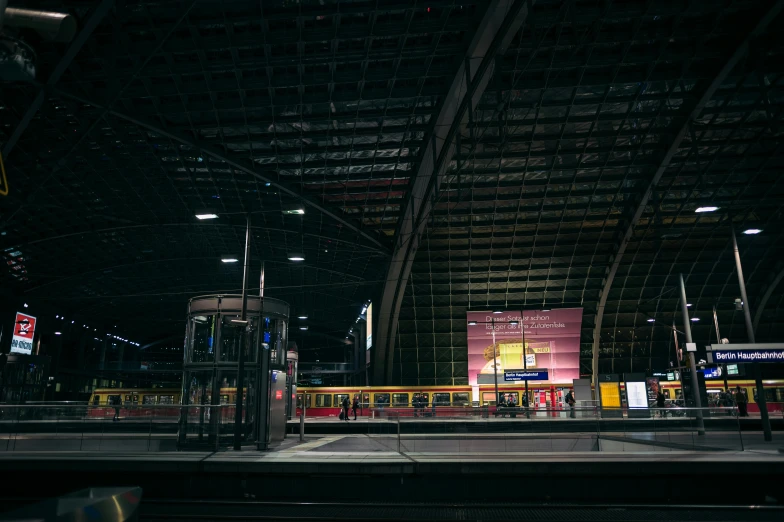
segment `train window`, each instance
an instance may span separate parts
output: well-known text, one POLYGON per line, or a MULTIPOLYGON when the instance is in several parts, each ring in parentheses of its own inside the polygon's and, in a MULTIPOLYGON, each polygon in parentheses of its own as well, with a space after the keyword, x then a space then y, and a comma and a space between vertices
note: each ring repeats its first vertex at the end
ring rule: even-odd
POLYGON ((420 398, 422 398, 424 399, 424 403, 425 405, 429 404, 429 394, 427 393, 420 393, 420 398))
POLYGON ((302 403, 303 395, 301 394, 297 394, 296 397, 296 407, 298 408, 302 408, 302 403))
POLYGON ((433 393, 433 404, 437 405, 446 406, 450 406, 450 397, 449 393, 433 393))
POLYGON ((142 400, 142 404, 147 405, 152 404, 156 404, 156 396, 154 395, 143 395, 142 400))
POLYGON ((520 404, 519 396, 519 392, 499 392, 499 398, 503 398, 504 402, 508 404, 513 401, 516 406, 520 404))
POLYGON ((316 407, 331 407, 332 405, 331 400, 332 402, 332 396, 328 394, 316 394, 316 407))
POLYGON ((100 397, 99 395, 95 395, 93 399, 93 404, 94 406, 98 406, 100 403, 100 397))
POLYGON ((463 392, 456 392, 452 394, 452 404, 458 406, 466 406, 470 405, 469 393, 463 392))
POLYGON ((364 393, 362 397, 362 401, 363 407, 369 407, 370 405, 370 396, 368 393, 364 393))
POLYGON ((220 403, 223 404, 229 404, 229 395, 227 394, 222 394, 220 397, 220 403))
POLYGON ((494 392, 482 392, 482 404, 485 405, 495 405, 495 401, 494 392))
POLYGON ((375 393, 374 396, 374 403, 377 407, 390 406, 390 393, 375 393))
POLYGON ((110 405, 119 405, 121 402, 121 396, 119 395, 111 395, 107 396, 107 404, 110 405))
POLYGON ((161 395, 159 398, 159 404, 174 404, 174 396, 172 395, 161 395))
POLYGON ((131 402, 131 395, 125 395, 125 402, 131 402))
POLYGON ((392 405, 396 407, 405 407, 409 405, 409 394, 405 393, 392 393, 392 405))
MULTIPOLYGON (((345 398, 349 398, 349 394, 335 394, 334 396, 334 400, 333 404, 337 407, 342 407, 344 397, 345 398)), ((349 399, 349 401, 349 407, 351 403, 349 399)))
POLYGON ((312 407, 312 395, 308 393, 309 394, 305 394, 305 400, 307 409, 308 408, 312 407))
POLYGON ((669 389, 664 389, 663 392, 665 396, 666 399, 670 399, 671 398, 671 394, 669 389))

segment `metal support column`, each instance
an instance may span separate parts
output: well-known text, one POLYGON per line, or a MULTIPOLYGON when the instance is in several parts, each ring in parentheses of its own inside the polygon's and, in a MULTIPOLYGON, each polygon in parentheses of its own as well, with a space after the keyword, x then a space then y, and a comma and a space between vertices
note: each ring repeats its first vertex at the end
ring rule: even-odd
MULTIPOLYGON (((235 423, 234 440, 234 450, 241 450, 242 432, 243 396, 245 353, 248 348, 250 335, 249 330, 249 324, 243 326, 242 346, 239 352, 238 363, 236 393, 235 423)), ((250 264, 250 247, 251 227, 250 214, 246 219, 246 232, 243 279, 241 313, 240 321, 244 322, 247 321, 247 285, 249 276, 250 264)), ((263 323, 263 309, 261 313, 263 323)))
MULTIPOLYGON (((747 296, 744 277, 734 227, 730 221, 731 232, 735 261, 742 302, 748 338, 749 343, 754 344, 755 340, 754 330, 751 317, 750 308, 750 303, 747 296)), ((759 408, 765 441, 772 441, 772 436, 771 427, 761 375, 760 367, 758 362, 752 363, 757 393, 757 403, 759 408)))
MULTIPOLYGON (((717 339, 717 345, 722 343, 718 321, 716 306, 713 306, 713 316, 717 339)), ((725 393, 729 390, 728 383, 727 364, 723 364, 723 381, 725 393)))
MULTIPOLYGON (((688 351, 688 355, 691 375, 693 400, 697 409, 697 423, 698 435, 705 435, 703 415, 700 408, 702 407, 699 392, 698 379, 696 369, 695 355, 693 351, 688 351)), ((683 275, 679 274, 681 308, 684 322, 684 329, 687 343, 693 343, 691 331, 683 275)))

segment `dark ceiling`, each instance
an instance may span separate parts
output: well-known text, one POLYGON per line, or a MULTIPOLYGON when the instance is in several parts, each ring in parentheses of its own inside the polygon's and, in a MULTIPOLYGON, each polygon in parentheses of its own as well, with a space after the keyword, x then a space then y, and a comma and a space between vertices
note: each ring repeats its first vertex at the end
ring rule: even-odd
POLYGON ((737 288, 729 230, 763 229, 761 235, 738 236, 753 313, 762 304, 758 339, 775 339, 782 331, 783 290, 766 293, 784 268, 782 243, 784 64, 780 1, 599 1, 473 2, 457 1, 85 1, 24 2, 25 6, 71 12, 78 19, 77 37, 69 44, 34 41, 38 57, 36 83, 0 83, 0 134, 11 194, 0 198, 0 251, 18 261, 0 276, 0 285, 78 315, 118 324, 147 342, 181 330, 188 296, 241 291, 241 264, 222 264, 221 256, 242 258, 246 214, 253 224, 252 281, 265 260, 267 295, 290 302, 295 315, 308 314, 309 331, 291 330, 299 344, 323 358, 341 357, 344 339, 366 300, 381 297, 399 241, 400 225, 428 142, 439 137, 438 122, 483 22, 500 3, 528 14, 497 55, 478 100, 450 140, 456 149, 423 217, 424 228, 407 275, 390 357, 376 361, 393 381, 409 384, 461 384, 467 376, 465 311, 470 309, 584 306, 583 371, 589 373, 594 343, 598 349, 601 371, 642 371, 665 362, 674 340, 669 326, 677 316, 677 276, 683 272, 694 311, 702 316, 694 337, 708 342, 713 331, 711 308, 718 306, 723 337, 745 338, 742 314, 733 311, 737 288), (596 344, 594 330, 603 296, 607 301, 596 344), (221 217, 199 222, 194 216, 207 211, 221 217), (716 213, 694 213, 701 206, 720 206, 716 213), (288 261, 296 252, 305 262, 288 261))

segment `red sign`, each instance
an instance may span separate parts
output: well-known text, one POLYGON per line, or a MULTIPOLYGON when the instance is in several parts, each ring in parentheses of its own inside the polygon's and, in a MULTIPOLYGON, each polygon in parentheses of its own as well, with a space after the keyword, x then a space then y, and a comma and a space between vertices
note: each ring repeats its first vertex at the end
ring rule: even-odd
POLYGON ((275 399, 282 399, 282 390, 276 390, 275 395, 275 399))
POLYGON ((16 353, 31 354, 36 321, 35 317, 17 311, 14 327, 12 339, 11 353, 16 353))

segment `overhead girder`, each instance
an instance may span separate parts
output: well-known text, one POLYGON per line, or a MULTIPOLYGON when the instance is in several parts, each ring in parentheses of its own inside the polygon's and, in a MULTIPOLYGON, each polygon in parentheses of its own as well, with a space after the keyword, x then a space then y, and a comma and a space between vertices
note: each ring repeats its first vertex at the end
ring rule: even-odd
POLYGON ((389 265, 376 316, 378 320, 374 342, 374 385, 391 381, 393 356, 398 319, 405 289, 421 236, 441 185, 455 152, 454 136, 462 132, 481 98, 493 73, 496 56, 504 52, 527 17, 532 1, 492 0, 489 4, 464 57, 450 85, 437 114, 431 119, 432 131, 424 140, 426 144, 420 154, 417 171, 413 173, 403 212, 398 221, 393 254, 389 265))
POLYGON ((749 51, 751 42, 758 37, 784 8, 784 0, 778 0, 767 9, 752 30, 745 37, 708 84, 694 105, 680 110, 686 113, 685 118, 669 145, 666 152, 646 189, 642 194, 625 228, 625 232, 616 245, 611 263, 607 268, 607 275, 600 296, 594 328, 592 362, 592 373, 595 385, 599 370, 599 348, 601 340, 602 323, 608 296, 624 254, 636 227, 655 189, 687 135, 690 127, 700 116, 708 103, 722 84, 749 51))
POLYGON ((268 182, 277 187, 283 192, 301 201, 306 205, 315 209, 353 231, 377 247, 382 251, 387 252, 389 248, 377 238, 365 231, 361 225, 341 216, 333 210, 327 208, 309 196, 301 192, 278 176, 272 175, 266 172, 262 173, 252 164, 248 164, 247 160, 243 158, 233 159, 213 147, 203 147, 198 141, 186 136, 168 130, 159 125, 142 120, 135 116, 125 114, 94 100, 88 100, 80 96, 57 89, 52 87, 51 92, 57 95, 97 107, 118 118, 128 121, 146 129, 193 148, 214 159, 224 163, 261 181, 268 182))

